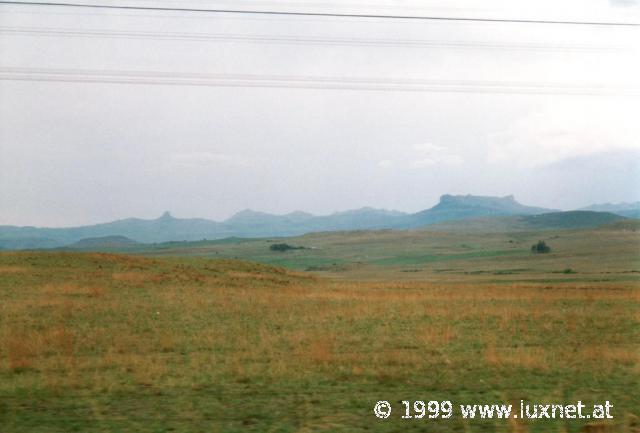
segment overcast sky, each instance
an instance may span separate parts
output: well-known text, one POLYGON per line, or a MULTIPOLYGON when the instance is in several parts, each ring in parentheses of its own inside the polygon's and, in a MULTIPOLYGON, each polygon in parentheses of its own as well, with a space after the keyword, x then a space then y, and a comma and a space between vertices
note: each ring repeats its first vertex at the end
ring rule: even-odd
MULTIPOLYGON (((48 7, 0 6, 0 78, 12 77, 18 67, 34 70, 149 71, 184 77, 188 74, 246 74, 262 76, 353 78, 409 83, 413 80, 441 80, 459 83, 459 92, 199 86, 0 80, 0 224, 66 226, 103 222, 126 217, 155 218, 168 209, 177 217, 201 217, 221 220, 244 208, 276 213, 300 210, 321 214, 365 206, 415 211, 433 206, 442 194, 514 195, 522 203, 568 210, 594 203, 640 200, 640 28, 496 23, 216 15, 197 13, 80 10, 48 7), (514 93, 493 92, 513 83, 518 84, 514 93), (241 36, 257 36, 260 41, 237 41, 241 36), (546 90, 544 94, 531 93, 529 85, 546 90), (286 36, 296 43, 273 41, 286 36), (212 36, 233 36, 221 41, 212 36)), ((640 4, 637 0, 417 1, 320 2, 316 1, 104 0, 110 4, 251 8, 256 9, 533 19, 640 22, 640 4)))

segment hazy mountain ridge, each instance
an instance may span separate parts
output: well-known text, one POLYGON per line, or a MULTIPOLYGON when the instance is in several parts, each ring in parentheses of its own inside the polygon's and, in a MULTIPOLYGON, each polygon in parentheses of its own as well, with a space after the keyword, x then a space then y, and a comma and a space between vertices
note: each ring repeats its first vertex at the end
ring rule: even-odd
POLYGON ((278 215, 250 210, 244 210, 221 222, 197 218, 175 218, 167 211, 160 218, 150 220, 131 218, 95 225, 66 228, 48 228, 0 226, 0 249, 17 249, 50 248, 69 246, 83 240, 90 244, 97 238, 118 236, 125 237, 134 242, 149 243, 222 239, 229 237, 261 237, 292 236, 321 231, 387 229, 405 229, 422 227, 441 222, 479 218, 535 215, 553 213, 553 209, 527 206, 517 202, 513 196, 499 197, 464 195, 443 195, 438 204, 429 209, 410 214, 402 212, 368 207, 318 216, 299 211, 278 215))
POLYGON ((106 237, 84 238, 68 246, 68 248, 79 249, 99 249, 120 248, 129 247, 137 244, 138 243, 124 236, 104 236, 106 237))
POLYGON ((476 218, 467 219, 463 221, 459 220, 444 221, 428 226, 428 230, 458 232, 471 232, 498 233, 522 231, 554 230, 565 229, 585 229, 611 225, 622 222, 633 221, 619 215, 607 212, 585 211, 567 211, 565 212, 554 212, 541 214, 518 216, 507 216, 476 218))
POLYGON ((621 203, 611 203, 595 204, 579 209, 582 210, 604 212, 609 212, 613 213, 630 218, 640 218, 640 202, 633 202, 629 203, 623 202, 621 203))

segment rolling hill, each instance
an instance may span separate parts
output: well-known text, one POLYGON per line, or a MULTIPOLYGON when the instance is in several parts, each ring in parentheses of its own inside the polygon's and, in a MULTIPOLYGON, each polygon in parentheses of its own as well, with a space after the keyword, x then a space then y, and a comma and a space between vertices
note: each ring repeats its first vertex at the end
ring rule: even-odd
POLYGON ((584 210, 602 212, 608 212, 616 214, 622 216, 630 218, 640 218, 640 202, 636 202, 632 203, 611 203, 597 204, 591 205, 579 210, 584 210))
POLYGON ((120 249, 133 246, 138 243, 124 236, 104 236, 106 237, 86 238, 82 239, 68 246, 67 248, 83 250, 97 250, 120 249))
POLYGON ((370 230, 319 232, 286 238, 231 239, 211 241, 139 244, 118 252, 157 257, 196 257, 241 259, 303 271, 310 271, 342 278, 371 279, 433 279, 448 275, 452 278, 461 278, 470 275, 491 279, 505 275, 514 280, 521 280, 569 278, 583 280, 594 278, 594 269, 600 269, 604 273, 597 280, 612 279, 629 281, 638 279, 638 221, 625 219, 617 215, 577 211, 530 216, 492 217, 453 222, 444 222, 412 230, 370 230), (533 254, 530 247, 542 239, 551 249, 550 254, 533 254), (271 247, 282 243, 302 248, 280 250, 271 247))

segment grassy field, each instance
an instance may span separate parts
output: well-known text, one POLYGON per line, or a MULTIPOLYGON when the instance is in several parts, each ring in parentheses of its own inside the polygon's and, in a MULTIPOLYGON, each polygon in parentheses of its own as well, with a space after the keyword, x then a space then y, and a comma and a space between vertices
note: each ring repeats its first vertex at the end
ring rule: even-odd
POLYGON ((447 232, 427 230, 397 231, 393 230, 315 233, 293 238, 247 240, 243 239, 148 245, 139 246, 120 252, 158 256, 177 256, 242 259, 343 279, 368 280, 400 280, 468 282, 471 274, 472 281, 497 282, 537 282, 596 281, 605 282, 640 281, 640 230, 636 221, 629 224, 620 224, 600 229, 496 232, 461 231, 447 232), (531 255, 530 247, 539 240, 544 240, 553 248, 550 254, 531 255), (282 242, 305 248, 283 252, 270 250, 270 245, 282 242))
POLYGON ((214 243, 157 251, 155 257, 94 253, 9 252, 0 254, 0 432, 313 432, 317 431, 380 432, 623 432, 638 431, 640 411, 638 240, 636 233, 623 230, 545 234, 464 235, 430 233, 403 239, 408 232, 391 232, 311 235, 288 241, 315 249, 273 253, 265 241, 214 243), (612 402, 614 419, 602 423, 583 420, 463 420, 458 411, 448 420, 401 419, 401 400, 451 400, 455 405, 471 403, 594 403, 612 402), (246 261, 214 258, 221 255, 245 257, 315 271, 301 272, 246 261), (377 400, 388 400, 394 408, 391 418, 379 421, 372 412, 377 400), (546 256, 529 253, 530 243, 544 237, 555 250, 546 256))

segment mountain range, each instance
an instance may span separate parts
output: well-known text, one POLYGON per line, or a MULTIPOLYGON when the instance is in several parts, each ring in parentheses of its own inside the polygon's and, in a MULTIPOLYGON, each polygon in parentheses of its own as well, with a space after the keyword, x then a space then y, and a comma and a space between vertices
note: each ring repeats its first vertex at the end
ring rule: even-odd
POLYGON ((618 203, 614 204, 610 203, 600 204, 596 204, 580 209, 581 210, 601 212, 608 212, 623 216, 629 218, 640 218, 640 202, 636 202, 632 203, 618 203))
MULTIPOLYGON (((325 231, 379 229, 404 229, 417 228, 448 221, 509 216, 525 216, 558 213, 558 210, 522 205, 513 196, 499 197, 464 195, 443 195, 438 204, 428 209, 414 213, 407 213, 367 207, 320 216, 298 211, 283 215, 276 215, 248 210, 241 211, 223 222, 194 218, 175 218, 168 211, 156 219, 150 220, 131 218, 100 224, 66 228, 40 228, 34 227, 0 226, 0 249, 28 249, 91 245, 101 242, 98 238, 107 238, 107 242, 120 244, 130 242, 155 243, 173 241, 193 241, 205 239, 211 240, 232 237, 264 237, 293 236, 311 232, 325 231)), ((633 212, 640 210, 640 203, 619 205, 595 205, 585 213, 598 213, 597 209, 607 209, 608 215, 614 214, 615 206, 633 218, 633 212)))

